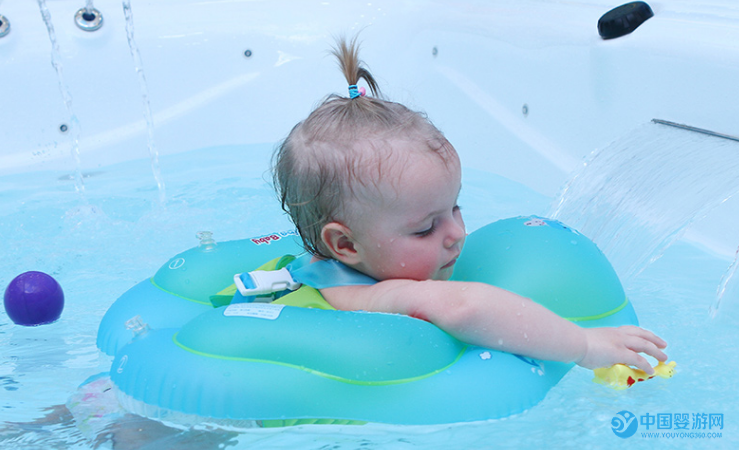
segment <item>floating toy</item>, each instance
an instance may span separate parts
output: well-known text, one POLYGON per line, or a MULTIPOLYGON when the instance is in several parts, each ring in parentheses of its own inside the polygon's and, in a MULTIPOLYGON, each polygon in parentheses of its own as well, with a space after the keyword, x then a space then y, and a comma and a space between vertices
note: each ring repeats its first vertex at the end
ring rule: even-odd
POLYGON ((14 278, 7 287, 4 294, 4 307, 11 320, 16 324, 26 326, 36 326, 51 323, 59 319, 64 306, 64 295, 61 287, 55 279, 43 272, 30 271, 21 274, 14 278))
MULTIPOLYGON (((251 271, 271 260, 270 268, 279 270, 283 255, 303 252, 294 233, 275 233, 263 237, 199 246, 175 256, 154 275, 125 293, 105 314, 98 335, 98 347, 114 356, 110 375, 122 404, 131 412, 165 420, 184 414, 202 421, 252 421, 266 427, 313 423, 354 423, 433 424, 483 420, 509 416, 534 406, 567 372, 573 364, 541 361, 462 343, 428 322, 401 315, 334 310, 315 289, 295 300, 290 293, 272 303, 229 303, 235 274, 251 271)), ((455 269, 454 280, 488 282, 533 299, 564 317, 586 327, 637 323, 636 316, 610 263, 589 239, 556 221, 534 217, 521 217, 495 222, 470 234, 455 269)))
POLYGON ((595 377, 593 381, 610 387, 617 390, 622 390, 632 387, 635 383, 648 380, 658 376, 662 378, 669 379, 674 375, 676 364, 674 361, 668 363, 658 362, 657 366, 654 367, 655 373, 651 375, 640 369, 636 369, 623 364, 616 364, 608 368, 601 368, 593 370, 595 377))

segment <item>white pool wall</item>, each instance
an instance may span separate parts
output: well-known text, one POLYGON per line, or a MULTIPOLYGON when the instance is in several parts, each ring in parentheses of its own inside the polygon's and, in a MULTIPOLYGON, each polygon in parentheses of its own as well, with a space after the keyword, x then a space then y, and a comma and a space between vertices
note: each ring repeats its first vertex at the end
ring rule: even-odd
MULTIPOLYGON (((457 147, 464 165, 500 174, 552 197, 587 155, 656 117, 739 137, 739 6, 728 0, 704 3, 681 1, 649 2, 656 15, 630 35, 605 42, 597 35, 597 18, 620 3, 601 0, 570 2, 523 0, 433 2, 409 1, 232 1, 132 0, 134 39, 141 55, 153 115, 155 147, 161 155, 225 144, 277 143, 328 93, 344 93, 344 81, 327 51, 333 36, 361 32, 362 57, 378 77, 386 96, 427 113, 457 147)), ((96 0, 93 5, 104 14, 104 27, 94 32, 81 31, 72 18, 84 1, 49 0, 47 4, 58 42, 65 81, 79 125, 81 169, 92 170, 125 160, 149 157, 141 91, 130 50, 121 2, 96 0)), ((75 170, 70 131, 60 132, 60 126, 71 122, 51 60, 51 43, 36 1, 3 0, 0 11, 11 22, 11 32, 0 40, 0 174, 52 169, 75 170)), ((739 244, 739 228, 725 225, 739 221, 739 201, 733 198, 689 230, 687 238, 729 258, 739 244)))

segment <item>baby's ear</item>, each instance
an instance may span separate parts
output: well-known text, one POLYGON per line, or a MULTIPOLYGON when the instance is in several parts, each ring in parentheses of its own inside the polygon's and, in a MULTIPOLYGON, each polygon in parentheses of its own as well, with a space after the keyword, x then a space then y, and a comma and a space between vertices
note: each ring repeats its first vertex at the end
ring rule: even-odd
POLYGON ((344 225, 338 222, 331 222, 323 226, 321 233, 321 239, 333 258, 347 265, 353 265, 359 262, 359 256, 350 229, 344 225))

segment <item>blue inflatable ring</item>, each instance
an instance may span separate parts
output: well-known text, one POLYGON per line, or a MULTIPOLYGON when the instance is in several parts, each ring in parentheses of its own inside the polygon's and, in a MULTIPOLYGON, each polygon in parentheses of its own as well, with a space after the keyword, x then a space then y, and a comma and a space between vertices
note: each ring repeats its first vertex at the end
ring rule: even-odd
MULTIPOLYGON (((97 346, 114 357, 110 375, 125 405, 144 405, 135 412, 162 417, 160 413, 177 412, 216 420, 255 421, 264 426, 310 423, 349 423, 436 424, 503 418, 534 406, 567 372, 573 364, 537 360, 464 344, 429 323, 406 316, 363 312, 330 311, 271 304, 237 304, 214 309, 207 298, 232 283, 233 274, 251 270, 274 257, 302 252, 294 233, 278 233, 266 236, 191 249, 170 259, 152 279, 141 282, 116 301, 102 320, 97 346), (147 325, 134 336, 125 326, 134 316, 147 325)), ((497 221, 470 234, 454 273, 455 280, 487 282, 531 298, 561 315, 585 327, 637 324, 636 316, 610 263, 590 240, 556 221, 535 217, 521 217, 497 221)))

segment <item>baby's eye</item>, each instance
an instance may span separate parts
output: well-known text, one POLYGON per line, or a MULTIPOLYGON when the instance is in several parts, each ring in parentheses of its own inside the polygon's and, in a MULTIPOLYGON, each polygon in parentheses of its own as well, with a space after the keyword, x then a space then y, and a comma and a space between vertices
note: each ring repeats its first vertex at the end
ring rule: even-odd
POLYGON ((418 232, 414 233, 416 236, 421 237, 425 237, 430 235, 433 234, 436 229, 436 228, 435 224, 432 224, 428 229, 418 232))

